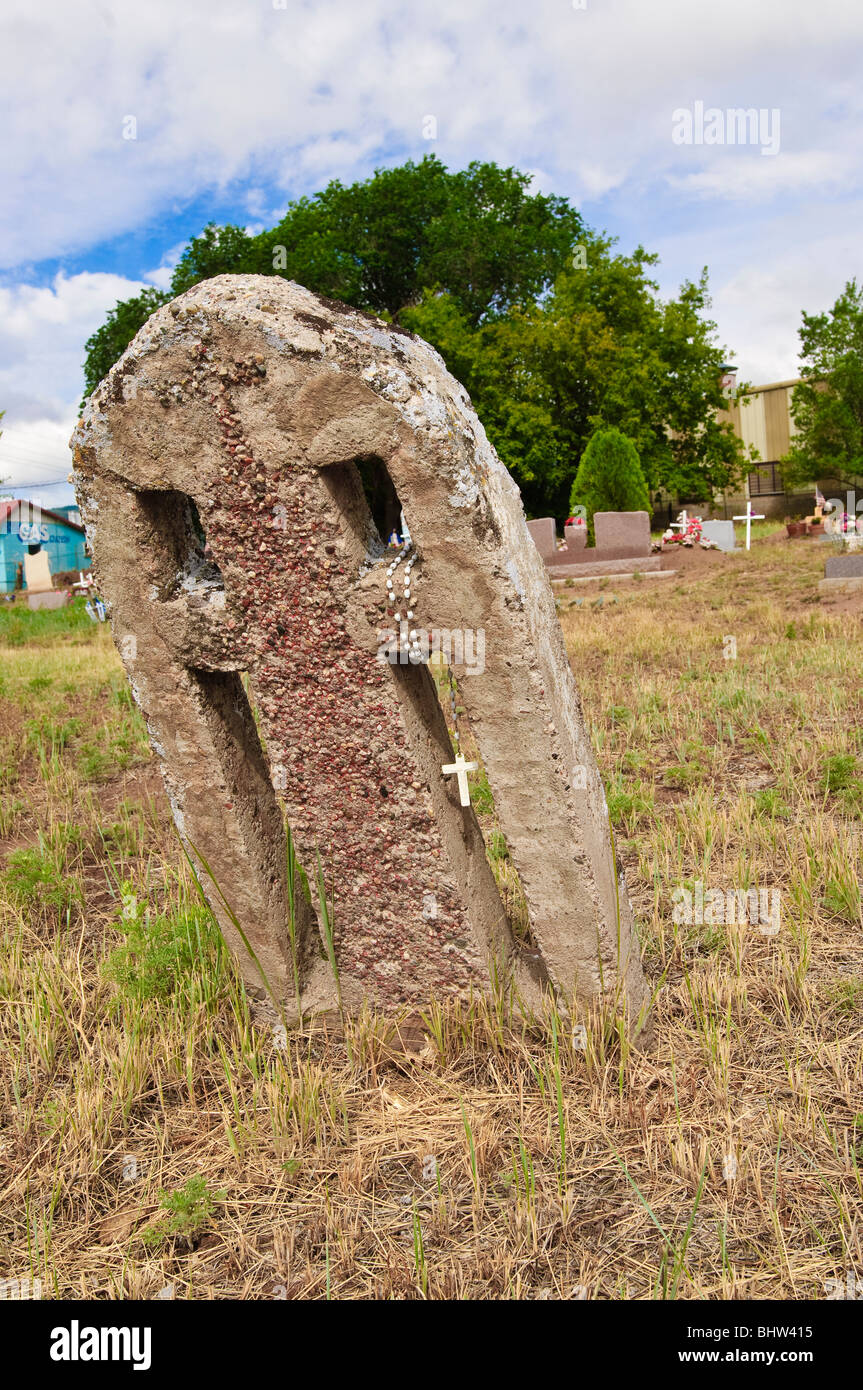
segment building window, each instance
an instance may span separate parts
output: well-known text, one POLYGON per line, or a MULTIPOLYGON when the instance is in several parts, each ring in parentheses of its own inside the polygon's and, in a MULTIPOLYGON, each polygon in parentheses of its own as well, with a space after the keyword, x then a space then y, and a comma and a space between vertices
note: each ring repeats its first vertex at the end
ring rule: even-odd
POLYGON ((777 463, 766 463, 758 465, 754 471, 750 472, 748 480, 750 496, 783 494, 785 490, 777 463))

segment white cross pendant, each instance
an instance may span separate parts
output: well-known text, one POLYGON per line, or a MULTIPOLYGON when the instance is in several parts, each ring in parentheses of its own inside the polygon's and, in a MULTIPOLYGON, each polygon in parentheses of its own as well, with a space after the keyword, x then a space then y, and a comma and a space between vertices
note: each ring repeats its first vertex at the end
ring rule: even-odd
POLYGON ((442 766, 442 772, 446 775, 456 774, 458 779, 460 802, 463 807, 470 806, 470 794, 467 773, 478 770, 478 763, 466 761, 460 751, 454 763, 442 766))

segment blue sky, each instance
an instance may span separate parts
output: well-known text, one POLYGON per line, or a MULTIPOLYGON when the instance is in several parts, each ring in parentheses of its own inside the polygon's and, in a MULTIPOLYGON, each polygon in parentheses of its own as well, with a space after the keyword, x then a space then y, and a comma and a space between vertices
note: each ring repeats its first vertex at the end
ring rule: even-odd
MULTIPOLYGON (((665 294, 708 265, 719 334, 746 378, 760 383, 796 375, 799 311, 826 309, 860 268, 863 8, 845 0, 586 0, 289 0, 152 0, 140 7, 114 0, 5 0, 0 31, 5 62, 0 111, 4 163, 0 207, 0 409, 7 409, 0 446, 0 474, 22 491, 67 475, 68 439, 80 397, 83 344, 115 302, 150 284, 164 286, 184 242, 210 219, 257 227, 273 223, 291 198, 432 151, 454 169, 474 159, 493 159, 531 172, 537 188, 570 196, 590 224, 615 234, 626 251, 640 242, 662 257, 656 275, 665 294), (693 111, 719 112, 722 143, 675 141, 680 111, 693 111), (762 111, 766 125, 729 144, 728 108, 762 111)), ((70 499, 67 486, 32 490, 47 504, 70 499)))

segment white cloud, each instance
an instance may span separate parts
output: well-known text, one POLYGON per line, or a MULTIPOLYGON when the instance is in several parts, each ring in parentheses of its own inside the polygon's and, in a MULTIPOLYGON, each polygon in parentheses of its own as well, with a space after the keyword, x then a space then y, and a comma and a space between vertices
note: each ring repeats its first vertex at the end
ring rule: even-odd
POLYGON ((81 388, 81 366, 86 338, 104 321, 106 312, 119 300, 140 292, 144 284, 114 274, 85 272, 70 277, 60 272, 48 287, 23 284, 0 286, 0 401, 11 415, 10 398, 23 403, 15 407, 22 418, 29 418, 24 404, 27 400, 44 401, 48 393, 58 403, 57 410, 75 399, 81 388))
MULTIPOLYGON (((845 238, 838 228, 825 235, 787 248, 768 263, 742 266, 719 283, 715 293, 714 312, 729 340, 735 344, 735 359, 742 379, 758 384, 797 377, 800 371, 798 330, 801 323, 801 309, 814 314, 831 308, 844 286, 844 278, 836 272, 845 238)), ((858 222, 862 210, 858 205, 856 212, 858 222)))
POLYGON ((163 291, 169 290, 173 269, 173 264, 166 264, 145 273, 143 278, 149 284, 163 291))
POLYGON ((790 195, 838 194, 847 187, 856 172, 855 163, 849 152, 815 150, 787 155, 783 158, 760 158, 757 151, 747 151, 747 157, 740 159, 738 150, 727 148, 719 153, 714 152, 711 167, 681 176, 669 175, 669 183, 679 193, 717 200, 732 200, 749 204, 775 199, 777 194, 790 195))
POLYGON ((4 156, 0 264, 14 272, 0 295, 0 406, 8 409, 0 453, 30 450, 52 464, 80 394, 83 343, 115 301, 150 283, 165 288, 180 248, 173 247, 155 268, 130 267, 142 280, 104 274, 58 275, 49 287, 35 287, 23 267, 73 254, 155 223, 192 199, 228 189, 253 226, 274 220, 267 210, 330 179, 365 177, 375 165, 434 152, 453 168, 482 157, 533 171, 537 187, 573 197, 592 224, 620 232, 624 251, 639 241, 662 252, 666 288, 710 265, 721 335, 753 378, 794 374, 799 310, 829 304, 859 267, 861 56, 863 9, 844 0, 727 0, 720 6, 674 0, 588 0, 584 10, 565 0, 435 0, 434 6, 399 0, 289 0, 282 11, 267 0, 153 0, 80 0, 69 6, 34 7, 31 0, 6 0, 0 30, 5 66, 0 101, 4 156), (781 153, 768 160, 754 150, 673 145, 672 113, 697 101, 707 106, 781 109, 781 153), (431 113, 439 122, 436 140, 423 139, 423 119, 431 113), (137 121, 137 140, 122 138, 127 116, 137 121))
POLYGON ((71 490, 66 481, 72 465, 68 443, 75 419, 75 412, 71 411, 59 420, 40 420, 7 425, 8 415, 0 424, 0 496, 13 492, 30 495, 44 506, 72 500, 71 490), (59 484, 49 487, 45 484, 59 484))
MULTIPOLYGON (((316 188, 330 176, 355 176, 391 152, 419 157, 431 148, 456 165, 481 156, 550 171, 561 192, 595 198, 651 170, 691 182, 692 196, 729 192, 712 149, 676 149, 671 142, 671 112, 699 98, 707 105, 782 108, 782 154, 772 164, 788 163, 794 188, 822 185, 820 160, 800 158, 827 149, 839 165, 857 155, 854 119, 861 107, 853 79, 863 33, 863 11, 843 0, 758 0, 726 0, 722 6, 693 6, 690 0, 592 0, 583 12, 560 0, 472 0, 437 0, 434 6, 371 0, 359 6, 351 0, 289 0, 285 11, 248 0, 148 0, 147 6, 97 0, 39 10, 28 0, 6 0, 2 50, 9 56, 1 96, 10 138, 4 144, 5 216, 0 216, 0 265, 60 255, 137 227, 173 200, 249 179, 255 188, 275 177, 289 194, 316 188), (439 119, 438 141, 422 140, 422 119, 429 112, 439 119), (134 115, 138 139, 123 140, 123 120, 134 115)), ((257 221, 259 204, 248 190, 248 210, 257 221)))
POLYGON ((0 408, 6 412, 0 428, 0 477, 17 486, 65 478, 72 463, 67 443, 76 418, 82 386, 83 344, 118 300, 140 292, 143 283, 104 273, 82 273, 71 277, 59 273, 50 286, 17 285, 0 287, 0 408))
POLYGON ((164 253, 158 267, 143 274, 143 280, 161 290, 165 291, 169 289, 173 271, 179 261, 186 246, 186 242, 180 242, 164 253))
POLYGON ((709 315, 718 322, 720 340, 730 351, 742 377, 758 385, 799 375, 799 330, 802 309, 815 314, 831 307, 852 275, 860 276, 860 227, 863 222, 863 197, 847 196, 829 206, 829 213, 820 199, 804 199, 785 210, 759 208, 759 217, 741 217, 739 204, 704 205, 701 222, 693 229, 678 229, 670 218, 666 235, 651 243, 663 260, 658 276, 663 294, 672 293, 683 274, 694 279, 709 260, 712 307, 709 315))

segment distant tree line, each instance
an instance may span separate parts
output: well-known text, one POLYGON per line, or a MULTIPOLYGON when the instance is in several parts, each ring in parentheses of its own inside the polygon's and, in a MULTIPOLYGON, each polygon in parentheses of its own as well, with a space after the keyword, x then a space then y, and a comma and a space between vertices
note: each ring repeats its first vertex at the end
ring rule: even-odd
POLYGON ((785 482, 790 488, 806 487, 816 479, 831 482, 839 489, 858 490, 863 486, 863 291, 855 280, 849 281, 831 309, 820 314, 803 313, 799 334, 801 345, 801 381, 793 390, 791 408, 796 430, 782 467, 785 482))

